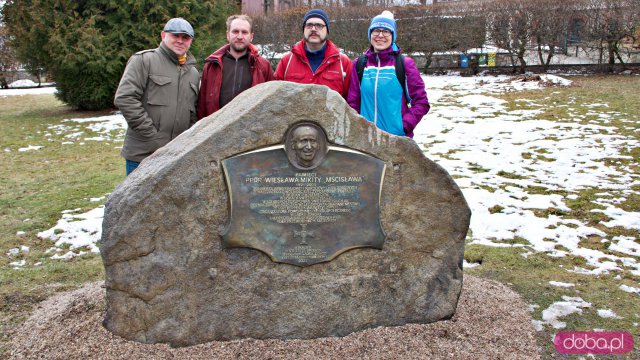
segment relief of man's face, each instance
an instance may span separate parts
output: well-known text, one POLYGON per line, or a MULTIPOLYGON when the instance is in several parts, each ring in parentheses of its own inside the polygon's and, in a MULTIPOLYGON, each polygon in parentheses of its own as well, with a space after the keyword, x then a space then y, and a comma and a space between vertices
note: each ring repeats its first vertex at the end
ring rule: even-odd
POLYGON ((316 129, 310 126, 301 126, 294 130, 292 146, 296 154, 299 164, 305 167, 311 166, 318 149, 318 133, 316 129))

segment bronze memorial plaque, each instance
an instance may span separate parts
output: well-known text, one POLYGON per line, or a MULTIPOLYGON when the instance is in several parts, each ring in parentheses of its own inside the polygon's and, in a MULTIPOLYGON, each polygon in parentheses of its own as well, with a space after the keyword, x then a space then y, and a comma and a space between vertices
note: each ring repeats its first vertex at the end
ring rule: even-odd
POLYGON ((379 202, 385 168, 385 162, 372 156, 349 149, 333 146, 329 147, 323 130, 314 123, 306 122, 296 124, 289 129, 284 144, 233 156, 222 162, 231 201, 230 222, 222 238, 226 246, 254 248, 267 254, 273 261, 301 266, 306 266, 331 260, 343 252, 360 247, 382 248, 385 236, 380 224, 379 202))

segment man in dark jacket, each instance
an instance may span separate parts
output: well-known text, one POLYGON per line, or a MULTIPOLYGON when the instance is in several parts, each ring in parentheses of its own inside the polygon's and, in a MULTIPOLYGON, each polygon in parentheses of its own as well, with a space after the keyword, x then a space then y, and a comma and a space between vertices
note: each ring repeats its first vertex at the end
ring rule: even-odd
POLYGON ((273 73, 270 63, 258 54, 257 48, 251 42, 253 38, 252 21, 248 15, 232 15, 227 20, 227 35, 228 44, 215 51, 205 61, 200 88, 198 107, 198 120, 215 112, 235 98, 238 94, 251 87, 274 79, 273 73))
POLYGON ((189 128, 196 120, 196 104, 198 96, 199 73, 195 67, 195 58, 188 52, 194 36, 193 27, 183 18, 173 18, 167 22, 161 34, 162 42, 158 48, 138 52, 129 59, 115 95, 114 104, 119 108, 127 122, 128 126, 121 154, 125 158, 127 175, 137 168, 141 161, 189 128))
POLYGON ((283 57, 277 66, 275 74, 276 79, 305 84, 316 84, 325 85, 341 94, 346 99, 348 91, 352 66, 350 59, 339 51, 338 47, 328 39, 330 25, 328 16, 322 9, 312 9, 305 14, 302 24, 304 39, 293 46, 290 52, 283 57))

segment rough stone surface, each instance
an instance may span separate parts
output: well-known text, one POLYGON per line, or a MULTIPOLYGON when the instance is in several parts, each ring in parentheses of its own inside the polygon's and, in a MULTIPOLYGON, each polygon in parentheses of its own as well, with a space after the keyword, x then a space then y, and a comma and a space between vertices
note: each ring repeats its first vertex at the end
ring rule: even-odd
POLYGON ((469 225, 470 211, 460 190, 444 169, 426 158, 414 141, 382 132, 353 111, 338 94, 322 86, 272 82, 249 89, 220 111, 202 121, 150 157, 114 191, 107 202, 100 248, 106 271, 106 328, 123 338, 148 343, 165 342, 177 347, 217 340, 278 338, 283 339, 343 336, 355 331, 380 326, 426 323, 449 318, 454 314, 462 286, 462 262, 465 236, 469 225), (363 248, 345 252, 332 261, 303 268, 274 262, 257 250, 241 248, 224 249, 221 245, 221 235, 229 221, 229 200, 220 161, 235 154, 281 143, 288 126, 303 120, 316 122, 325 129, 329 142, 373 155, 385 161, 387 166, 381 198, 381 224, 387 236, 382 250, 363 248))

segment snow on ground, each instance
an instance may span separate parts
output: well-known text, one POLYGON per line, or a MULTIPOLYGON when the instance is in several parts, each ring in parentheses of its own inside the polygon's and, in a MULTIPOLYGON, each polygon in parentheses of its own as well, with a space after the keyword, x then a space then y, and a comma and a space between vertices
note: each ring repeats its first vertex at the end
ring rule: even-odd
POLYGON ((47 251, 47 253, 54 253, 52 259, 66 259, 85 254, 89 251, 95 253, 99 252, 96 243, 101 238, 102 225, 102 221, 104 213, 104 205, 87 212, 79 214, 74 214, 80 209, 63 211, 62 217, 55 226, 45 231, 40 232, 36 235, 42 239, 49 239, 55 242, 54 246, 47 251), (69 250, 63 255, 60 254, 65 249, 69 250))
POLYGON ((479 263, 470 263, 465 260, 463 260, 463 267, 464 269, 468 269, 476 267, 482 265, 479 263))
POLYGON ((622 317, 618 316, 615 312, 609 309, 598 309, 597 312, 598 315, 603 318, 622 319, 622 317))
MULTIPOLYGON (((104 206, 100 206, 85 213, 78 213, 79 209, 62 211, 62 217, 55 226, 45 231, 40 232, 36 235, 42 239, 49 239, 55 242, 53 247, 46 251, 54 259, 68 259, 91 252, 95 253, 99 252, 96 243, 101 236, 104 206)), ((62 120, 62 124, 50 125, 44 136, 51 138, 55 135, 61 136, 61 142, 66 145, 81 144, 85 141, 122 141, 127 124, 120 112, 112 115, 88 118, 75 118, 62 120)), ((87 199, 91 202, 103 202, 107 196, 102 196, 87 199)), ((37 150, 36 147, 30 146, 28 150, 37 150)))
POLYGON ((127 127, 127 123, 121 113, 117 112, 112 115, 88 118, 75 118, 63 120, 63 124, 50 125, 45 136, 50 138, 54 135, 63 135, 62 144, 68 145, 76 143, 80 141, 121 141, 127 127), (90 131, 91 137, 86 131, 90 131))
MULTIPOLYGON (((526 110, 508 110, 504 101, 496 98, 496 94, 540 88, 541 84, 566 87, 571 81, 554 75, 543 75, 541 82, 516 80, 507 76, 491 76, 464 77, 450 76, 424 76, 432 110, 415 130, 415 139, 429 158, 445 168, 456 180, 472 210, 470 244, 522 248, 523 257, 540 251, 554 257, 574 256, 585 259, 586 267, 575 267, 566 271, 588 275, 606 274, 612 271, 640 276, 640 245, 636 236, 611 236, 576 219, 569 218, 567 201, 577 199, 582 189, 601 189, 594 203, 602 208, 595 211, 608 217, 603 226, 640 230, 640 213, 624 211, 617 206, 632 194, 631 186, 640 184, 640 179, 631 169, 620 166, 619 160, 628 159, 621 153, 640 146, 636 139, 619 135, 614 127, 606 125, 614 119, 635 124, 639 119, 624 119, 620 113, 608 110, 609 105, 600 101, 579 105, 590 107, 587 115, 575 113, 576 101, 552 106, 566 107, 570 114, 569 118, 550 121, 536 118, 548 104, 523 98, 516 101, 527 106, 526 110), (590 236, 601 237, 606 249, 594 249, 586 245, 590 236), (558 192, 554 194, 540 194, 536 189, 558 192)), ((96 241, 100 238, 103 206, 80 215, 74 210, 65 212, 56 226, 37 235, 56 242, 50 250, 53 259, 66 259, 88 252, 97 252, 96 241)), ((98 118, 65 120, 62 125, 52 125, 45 136, 64 135, 63 144, 79 144, 86 140, 119 140, 127 126, 120 114, 98 118)), ((567 325, 558 318, 590 308, 591 304, 582 299, 563 296, 562 301, 555 302, 542 312, 542 320, 534 320, 534 324, 539 331, 546 325, 559 329, 567 325)), ((619 291, 640 294, 640 288, 620 284, 619 291)), ((575 284, 550 281, 549 285, 569 288, 575 284)), ((600 309, 599 316, 617 316, 612 310, 600 309)), ((19 269, 26 265, 17 261, 9 265, 19 269)), ((465 269, 482 265, 465 264, 465 269)), ((554 87, 548 87, 550 95, 554 87)))
POLYGON ((19 95, 26 95, 49 94, 56 94, 56 88, 52 86, 49 87, 33 88, 22 88, 0 89, 0 97, 12 96, 19 95))
POLYGON ((637 288, 625 285, 620 285, 619 287, 622 291, 630 293, 635 293, 640 295, 640 288, 637 288))
POLYGON ((27 147, 19 148, 18 151, 21 152, 31 151, 35 150, 39 150, 43 148, 43 146, 39 146, 29 145, 27 147))
MULTIPOLYGON (((538 82, 509 81, 508 76, 488 77, 443 77, 425 77, 429 97, 433 105, 432 110, 416 129, 415 139, 423 148, 427 156, 441 165, 456 179, 472 209, 471 229, 472 233, 471 243, 492 246, 519 246, 530 252, 544 252, 551 256, 577 256, 586 259, 590 269, 577 268, 573 271, 592 274, 627 270, 636 275, 640 275, 640 264, 637 260, 638 250, 637 238, 615 237, 605 240, 610 243, 608 252, 586 248, 582 241, 593 235, 606 238, 607 234, 580 221, 562 216, 568 209, 566 200, 577 198, 577 192, 584 189, 597 188, 609 191, 599 199, 604 208, 600 211, 610 219, 602 224, 608 227, 620 226, 629 229, 640 229, 640 213, 625 211, 617 207, 612 198, 623 199, 632 193, 631 186, 640 183, 640 179, 632 171, 611 165, 618 159, 627 159, 620 152, 640 145, 637 140, 616 134, 616 128, 597 124, 586 125, 579 123, 583 118, 577 114, 566 119, 552 121, 536 119, 547 104, 537 104, 530 100, 522 99, 529 109, 510 111, 505 108, 504 101, 493 96, 503 92, 530 89, 540 86, 538 82), (565 192, 565 196, 554 194, 537 194, 526 188, 565 192)), ((569 81, 556 76, 542 75, 542 82, 567 85, 569 81)), ((608 119, 621 116, 617 113, 599 110, 600 119, 608 119)), ((605 103, 596 102, 586 105, 595 110, 609 107, 605 103)))
MULTIPOLYGON (((539 83, 507 81, 508 77, 477 77, 459 78, 445 76, 441 77, 424 77, 433 109, 415 131, 415 139, 423 148, 426 155, 449 171, 461 188, 472 210, 470 243, 490 246, 521 247, 525 257, 535 252, 542 252, 555 257, 573 256, 584 258, 588 268, 576 267, 567 270, 580 274, 593 275, 627 271, 640 277, 640 245, 637 237, 612 236, 565 215, 568 200, 575 200, 582 189, 602 189, 595 202, 603 209, 593 210, 609 217, 601 224, 607 227, 618 227, 640 230, 640 213, 624 211, 617 206, 632 194, 631 187, 640 180, 630 169, 615 165, 618 159, 626 159, 621 152, 640 146, 636 139, 619 135, 614 127, 605 126, 613 119, 629 122, 618 113, 608 110, 608 104, 597 101, 583 105, 590 109, 587 115, 577 114, 573 102, 554 105, 566 107, 571 115, 565 119, 551 121, 536 119, 547 104, 519 98, 526 110, 507 110, 504 102, 492 94, 529 89, 539 83), (601 236, 608 250, 596 250, 585 245, 589 236, 601 236), (533 189, 542 189, 566 194, 541 194, 533 189), (599 119, 584 126, 587 116, 599 119)), ((580 298, 564 297, 542 311, 542 320, 532 321, 538 331, 546 325, 558 329, 567 325, 558 319, 592 305, 580 298)), ((568 80, 546 76, 542 80, 562 86, 569 85, 568 80)), ((620 284, 620 291, 640 294, 640 289, 620 284)), ((549 281, 552 286, 571 287, 575 284, 549 281)), ((616 318, 615 313, 601 310, 597 314, 616 318)))
MULTIPOLYGON (((101 236, 104 205, 85 213, 77 214, 78 210, 64 210, 62 217, 55 226, 50 229, 37 233, 39 238, 55 241, 55 245, 46 252, 52 254, 51 258, 64 260, 90 252, 95 253, 99 252, 96 243, 101 236)), ((85 141, 121 141, 127 126, 126 122, 120 112, 112 115, 88 118, 75 118, 62 120, 62 124, 50 125, 45 136, 52 138, 54 134, 62 137, 62 144, 69 145, 77 144, 81 145, 85 141)), ((106 200, 105 196, 89 198, 89 202, 100 202, 106 200)))
MULTIPOLYGON (((18 80, 8 84, 8 87, 13 89, 18 88, 33 88, 38 87, 38 83, 28 79, 21 79, 23 80, 18 80)), ((40 87, 54 86, 56 84, 52 83, 42 83, 41 82, 40 87)))
POLYGON ((582 309, 591 307, 592 304, 585 301, 579 297, 574 297, 562 296, 563 301, 556 302, 552 304, 546 309, 542 311, 542 320, 534 320, 533 324, 536 330, 540 331, 543 329, 543 325, 549 325, 556 329, 561 329, 566 327, 566 323, 558 320, 559 317, 563 317, 575 313, 582 313, 582 309))

